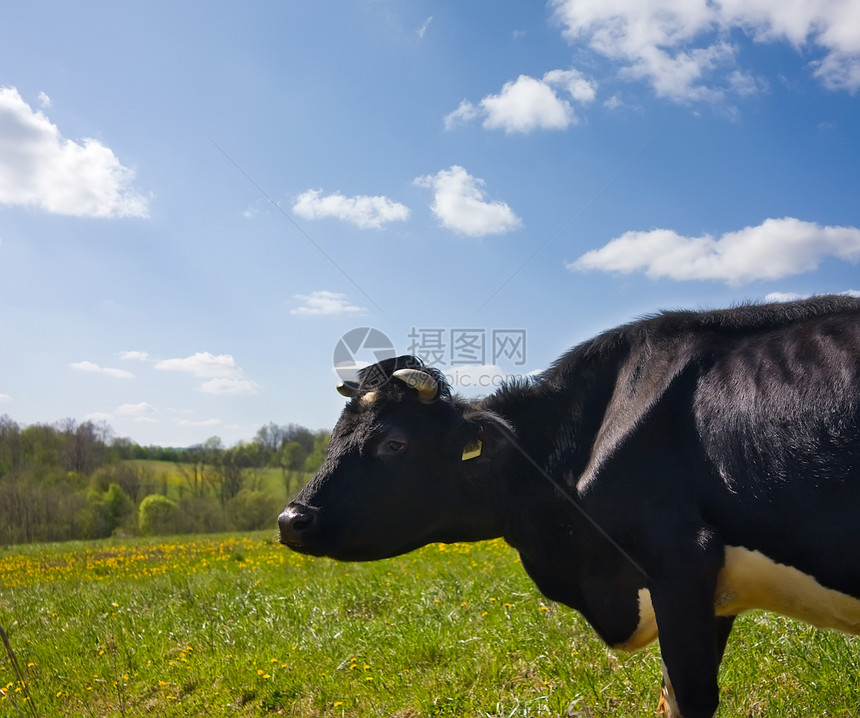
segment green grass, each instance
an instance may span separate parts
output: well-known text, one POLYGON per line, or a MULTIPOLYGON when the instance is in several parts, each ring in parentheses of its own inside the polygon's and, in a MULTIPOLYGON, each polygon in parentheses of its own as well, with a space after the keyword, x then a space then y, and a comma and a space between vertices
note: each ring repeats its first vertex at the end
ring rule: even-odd
MULTIPOLYGON (((627 656, 605 648, 576 612, 545 602, 519 567, 515 553, 501 542, 429 547, 397 559, 367 564, 344 564, 294 555, 262 534, 117 541, 0 548, 0 625, 5 629, 21 670, 19 677, 0 645, 0 715, 51 716, 335 716, 416 718, 420 716, 628 716, 653 716, 658 695, 660 664, 656 647, 627 656)), ((786 619, 757 613, 739 619, 721 675, 723 705, 718 716, 856 716, 860 705, 860 642, 840 635, 818 631, 786 619)))

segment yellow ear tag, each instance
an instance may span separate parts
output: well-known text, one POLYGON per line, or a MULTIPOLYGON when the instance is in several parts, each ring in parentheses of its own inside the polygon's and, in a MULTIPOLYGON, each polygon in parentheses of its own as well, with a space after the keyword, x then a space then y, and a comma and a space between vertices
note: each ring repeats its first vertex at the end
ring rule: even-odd
POLYGON ((464 447, 461 459, 463 461, 467 461, 479 457, 482 452, 482 441, 478 439, 473 443, 469 444, 464 447))

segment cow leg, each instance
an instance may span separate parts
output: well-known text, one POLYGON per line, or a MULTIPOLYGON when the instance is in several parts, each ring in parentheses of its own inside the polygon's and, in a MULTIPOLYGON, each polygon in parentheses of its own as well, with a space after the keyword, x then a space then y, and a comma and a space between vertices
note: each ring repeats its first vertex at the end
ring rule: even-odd
POLYGON ((724 656, 729 636, 733 627, 736 616, 720 616, 716 618, 716 651, 718 667, 724 656))
MULTIPOLYGON (((657 707, 656 714, 665 718, 677 718, 682 716, 676 700, 674 688, 668 675, 665 662, 661 662, 663 675, 660 700, 657 707)), ((716 617, 715 647, 718 667, 724 655, 728 639, 736 616, 716 617)))
POLYGON ((723 544, 715 534, 701 527, 690 532, 680 532, 673 543, 660 542, 664 550, 659 563, 651 573, 650 590, 658 628, 660 646, 668 680, 674 690, 678 716, 673 718, 712 718, 720 701, 717 678, 720 654, 728 633, 725 621, 718 621, 714 611, 714 597, 717 577, 724 560, 723 544))
POLYGON ((712 605, 700 600, 704 596, 678 594, 672 599, 658 599, 656 592, 652 592, 654 605, 659 629, 659 641, 667 679, 666 683, 671 684, 678 710, 668 714, 673 718, 712 718, 718 706, 717 659, 714 649, 715 620, 712 605))

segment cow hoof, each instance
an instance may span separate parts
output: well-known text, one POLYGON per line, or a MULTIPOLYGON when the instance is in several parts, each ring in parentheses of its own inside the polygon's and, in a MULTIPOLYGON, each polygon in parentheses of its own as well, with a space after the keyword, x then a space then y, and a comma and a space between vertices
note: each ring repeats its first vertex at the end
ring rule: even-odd
POLYGON ((663 678, 661 688, 661 696, 656 711, 656 715, 666 718, 683 718, 677 704, 673 688, 664 664, 663 665, 663 678))

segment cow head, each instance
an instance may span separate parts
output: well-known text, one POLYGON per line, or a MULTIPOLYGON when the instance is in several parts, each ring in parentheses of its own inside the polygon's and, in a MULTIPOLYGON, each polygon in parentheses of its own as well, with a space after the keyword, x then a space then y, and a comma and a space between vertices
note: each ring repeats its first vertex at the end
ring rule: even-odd
POLYGON ((328 455, 321 469, 279 517, 280 542, 297 551, 345 560, 373 560, 404 553, 431 542, 471 541, 498 536, 501 532, 495 508, 501 490, 493 483, 495 463, 502 460, 506 447, 500 434, 501 418, 452 396, 442 374, 409 355, 376 364, 361 371, 358 382, 339 386, 339 391, 350 399, 333 431, 328 455))

